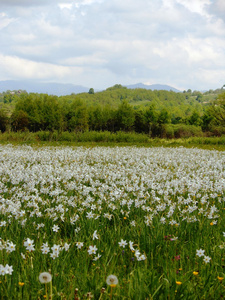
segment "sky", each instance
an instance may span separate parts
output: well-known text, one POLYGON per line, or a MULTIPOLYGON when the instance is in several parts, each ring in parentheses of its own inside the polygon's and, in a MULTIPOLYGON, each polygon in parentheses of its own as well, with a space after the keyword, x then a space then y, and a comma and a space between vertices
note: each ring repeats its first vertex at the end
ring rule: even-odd
POLYGON ((118 84, 126 85, 138 83, 153 84, 166 84, 181 90, 205 90, 221 88, 225 83, 225 0, 79 0, 0 0, 0 80, 36 80, 44 82, 70 83, 96 89, 103 89, 118 84))

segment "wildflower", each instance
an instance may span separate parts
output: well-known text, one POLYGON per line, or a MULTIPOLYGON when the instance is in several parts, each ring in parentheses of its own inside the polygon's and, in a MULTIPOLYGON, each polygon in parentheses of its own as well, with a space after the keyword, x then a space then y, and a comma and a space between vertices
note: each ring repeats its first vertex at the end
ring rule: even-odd
POLYGON ((52 228, 53 232, 58 232, 59 230, 59 226, 58 225, 54 225, 52 228))
POLYGON ((166 218, 165 217, 161 217, 160 220, 161 223, 164 224, 166 223, 166 218))
POLYGON ((176 281, 177 286, 178 285, 181 285, 183 283, 180 281, 176 281))
POLYGON ((70 244, 66 243, 64 243, 64 247, 63 247, 65 251, 68 251, 70 246, 70 244))
POLYGON ((50 247, 49 249, 48 243, 43 243, 43 245, 41 247, 42 254, 48 254, 46 253, 50 252, 50 247))
POLYGON ((106 213, 105 212, 103 216, 108 219, 111 220, 112 216, 112 214, 106 213))
POLYGON ((122 238, 120 242, 118 242, 119 246, 125 248, 125 247, 127 244, 128 243, 124 240, 122 238))
POLYGON ((209 256, 204 256, 203 262, 204 261, 205 263, 209 263, 211 259, 209 256))
POLYGON ((42 223, 38 224, 37 225, 36 231, 37 230, 38 230, 43 227, 46 226, 42 223))
POLYGON ((86 217, 89 219, 94 218, 94 214, 92 212, 88 212, 86 217))
POLYGON ((16 245, 11 242, 8 242, 8 244, 6 248, 7 252, 10 252, 15 251, 15 247, 16 245))
POLYGON ((6 264, 5 269, 6 274, 12 275, 13 269, 13 267, 8 265, 9 264, 6 264))
POLYGON ((137 259, 138 261, 142 261, 146 259, 146 256, 143 254, 139 256, 137 256, 137 259))
POLYGON ((98 254, 98 255, 94 257, 93 261, 97 261, 100 257, 101 259, 101 255, 98 254))
POLYGON ((204 256, 204 254, 205 250, 199 249, 200 250, 196 250, 196 255, 200 257, 204 256))
POLYGON ((96 254, 97 249, 98 250, 96 246, 94 245, 93 247, 92 245, 90 246, 89 247, 88 251, 89 255, 94 254, 96 254))
POLYGON ((24 245, 26 248, 26 250, 30 251, 30 252, 35 250, 34 246, 33 242, 34 244, 34 241, 28 238, 27 239, 24 243, 24 245))
POLYGON ((177 224, 178 223, 174 220, 172 220, 168 223, 171 225, 172 225, 172 226, 177 224))
POLYGON ((0 264, 0 275, 3 275, 3 277, 6 273, 5 267, 4 266, 0 264))
POLYGON ((193 271, 193 275, 197 276, 199 273, 198 271, 193 271))
POLYGON ((109 275, 106 280, 106 283, 111 287, 116 287, 116 286, 118 283, 118 278, 114 275, 109 275))
POLYGON ((180 255, 176 255, 178 256, 174 256, 174 258, 176 261, 180 260, 181 256, 180 258, 180 255))
POLYGON ((13 267, 8 265, 7 263, 5 267, 4 266, 0 264, 0 275, 4 275, 3 276, 7 274, 12 275, 13 269, 13 267))
POLYGON ((59 253, 55 252, 51 253, 50 252, 50 256, 53 260, 59 256, 59 253))
POLYGON ((130 222, 130 225, 134 227, 136 226, 136 222, 134 220, 130 222))
POLYGON ((59 247, 61 246, 59 245, 54 244, 52 248, 51 246, 52 254, 51 252, 50 257, 52 257, 54 259, 59 256, 60 250, 63 250, 59 247))
POLYGON ((60 250, 60 245, 58 245, 54 244, 52 248, 51 246, 51 250, 54 252, 59 252, 60 250))
POLYGON ((74 229, 74 232, 77 233, 81 230, 80 227, 78 227, 74 229))
POLYGON ((95 230, 93 234, 93 240, 94 240, 99 238, 97 234, 97 230, 95 230))
POLYGON ((76 245, 78 249, 81 249, 83 246, 83 242, 77 242, 76 245))
POLYGON ((213 220, 215 221, 210 222, 211 227, 212 226, 217 224, 217 220, 213 220))
POLYGON ((24 286, 24 282, 19 282, 19 286, 24 286))
POLYGON ((39 281, 42 283, 47 283, 51 282, 52 278, 52 275, 48 272, 42 272, 44 273, 40 273, 39 277, 39 281))
POLYGON ((140 255, 141 255, 139 250, 137 250, 139 249, 135 250, 135 254, 134 254, 137 259, 140 255))
POLYGON ((133 242, 131 241, 129 241, 129 247, 131 251, 135 251, 134 247, 133 246, 133 242))
POLYGON ((221 277, 219 276, 217 277, 219 281, 221 281, 225 278, 223 277, 221 277))

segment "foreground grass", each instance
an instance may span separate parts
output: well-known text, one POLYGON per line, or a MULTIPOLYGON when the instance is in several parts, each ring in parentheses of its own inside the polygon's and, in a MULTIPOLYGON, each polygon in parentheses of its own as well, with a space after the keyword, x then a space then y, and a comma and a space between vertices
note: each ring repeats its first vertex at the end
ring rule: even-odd
POLYGON ((49 299, 50 285, 42 285, 38 278, 40 273, 46 271, 52 273, 52 289, 53 299, 126 299, 222 299, 225 291, 224 255, 225 243, 225 152, 180 148, 102 147, 39 147, 3 145, 0 149, 0 270, 0 299, 49 299), (107 286, 106 279, 109 274, 117 275, 119 283, 114 287, 107 286))

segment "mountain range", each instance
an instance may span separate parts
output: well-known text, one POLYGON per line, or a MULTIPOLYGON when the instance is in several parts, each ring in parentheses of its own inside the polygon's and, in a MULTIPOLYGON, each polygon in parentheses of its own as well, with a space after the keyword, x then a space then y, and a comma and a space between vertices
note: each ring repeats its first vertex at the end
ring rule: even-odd
MULTIPOLYGON (((21 81, 11 80, 8 80, 4 81, 0 81, 0 92, 5 92, 8 90, 12 91, 19 90, 24 90, 28 92, 29 93, 45 93, 51 95, 63 96, 73 94, 71 93, 77 94, 85 92, 88 92, 90 88, 79 85, 70 84, 56 83, 46 83, 35 81, 21 81)), ((138 84, 129 85, 125 86, 129 89, 134 89, 139 88, 155 90, 165 90, 169 91, 180 92, 180 91, 170 86, 158 84, 148 85, 141 83, 136 83, 138 84)))

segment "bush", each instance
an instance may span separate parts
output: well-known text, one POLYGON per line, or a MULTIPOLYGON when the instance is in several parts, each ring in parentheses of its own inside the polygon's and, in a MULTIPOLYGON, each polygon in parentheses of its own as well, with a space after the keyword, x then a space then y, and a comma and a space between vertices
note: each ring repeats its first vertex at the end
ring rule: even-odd
POLYGON ((213 136, 222 137, 220 136, 225 135, 225 127, 223 126, 213 126, 210 131, 211 131, 213 136))
POLYGON ((202 130, 200 126, 191 125, 181 124, 175 124, 174 126, 173 124, 174 133, 174 137, 177 138, 183 138, 194 137, 194 136, 198 137, 202 137, 203 135, 203 134, 202 130))

